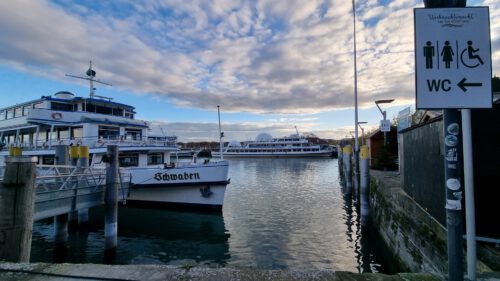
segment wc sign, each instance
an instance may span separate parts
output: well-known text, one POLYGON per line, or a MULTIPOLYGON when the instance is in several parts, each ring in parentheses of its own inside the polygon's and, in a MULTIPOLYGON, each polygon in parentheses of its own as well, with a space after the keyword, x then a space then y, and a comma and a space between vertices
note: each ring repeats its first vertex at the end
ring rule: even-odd
POLYGON ((441 8, 437 9, 421 8, 414 8, 415 45, 416 108, 421 109, 468 108, 492 108, 492 92, 491 81, 492 77, 489 14, 488 7, 469 7, 467 8, 441 8))

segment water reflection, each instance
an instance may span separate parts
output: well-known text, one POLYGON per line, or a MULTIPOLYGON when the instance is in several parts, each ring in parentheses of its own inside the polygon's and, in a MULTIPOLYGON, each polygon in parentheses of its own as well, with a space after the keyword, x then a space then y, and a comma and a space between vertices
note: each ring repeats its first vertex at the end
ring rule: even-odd
MULTIPOLYGON (((228 241, 229 235, 224 226, 224 221, 221 213, 207 213, 129 208, 120 208, 118 223, 118 247, 115 255, 104 260, 103 248, 104 240, 104 217, 102 208, 91 210, 88 232, 70 233, 68 241, 68 250, 65 262, 78 263, 86 263, 90 262, 120 264, 157 264, 195 262, 210 266, 220 266, 225 264, 230 257, 228 253, 228 241)), ((45 255, 51 247, 53 231, 51 221, 44 221, 35 223, 35 230, 33 234, 33 244, 32 262, 38 261, 51 262, 56 260, 62 262, 61 257, 57 255, 55 260, 47 260, 50 256, 45 255), (40 248, 46 249, 40 252, 40 248)))
MULTIPOLYGON (((369 228, 361 227, 360 212, 350 193, 343 193, 339 183, 337 159, 320 159, 240 159, 230 160, 230 171, 231 183, 227 188, 223 213, 188 212, 126 208, 119 209, 117 254, 109 262, 117 264, 183 264, 190 262, 212 266, 225 266, 266 269, 323 270, 394 273, 394 269, 390 268, 390 259, 385 255, 380 237, 369 228)), ((103 263, 103 211, 98 209, 91 211, 88 233, 70 233, 66 262, 103 263)), ((52 222, 40 222, 35 225, 32 252, 32 262, 41 261, 52 262, 52 222)))

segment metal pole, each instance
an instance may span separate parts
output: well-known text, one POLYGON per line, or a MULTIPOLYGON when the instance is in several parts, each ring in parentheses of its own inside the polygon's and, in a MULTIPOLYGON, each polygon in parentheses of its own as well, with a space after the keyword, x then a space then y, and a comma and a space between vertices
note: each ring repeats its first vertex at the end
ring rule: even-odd
POLYGON ((342 155, 343 161, 343 166, 345 182, 345 188, 346 193, 351 193, 352 191, 352 149, 351 145, 347 145, 343 147, 343 157, 342 155))
POLYGON ((354 159, 355 163, 354 180, 355 189, 359 189, 359 151, 358 128, 358 100, 357 77, 357 59, 356 36, 356 19, 355 4, 355 0, 352 0, 353 16, 353 39, 354 55, 353 53, 354 59, 354 94, 355 116, 355 138, 354 159))
POLYGON ((369 151, 368 146, 363 145, 360 150, 360 196, 361 226, 367 226, 368 224, 370 211, 369 202, 369 183, 370 179, 369 174, 369 151))
POLYGON ((105 252, 105 256, 114 254, 117 246, 117 227, 118 205, 118 196, 119 174, 118 151, 118 145, 108 145, 107 150, 107 157, 109 162, 107 163, 106 176, 105 205, 105 252))
MULTIPOLYGON (((444 143, 445 155, 444 159, 445 169, 446 208, 447 220, 448 254, 448 280, 453 281, 461 281, 464 279, 463 272, 463 253, 462 222, 462 211, 461 200, 462 196, 461 181, 461 166, 459 162, 460 156, 459 154, 461 145, 459 136, 460 130, 460 116, 458 110, 454 109, 443 109, 443 115, 444 133, 445 139, 444 143)), ((465 6, 466 0, 424 0, 425 8, 461 7, 465 6)))
POLYGON ((220 155, 220 159, 223 160, 223 150, 222 135, 220 119, 220 107, 221 106, 217 105, 218 111, 218 117, 219 133, 219 144, 220 148, 219 151, 220 155))
MULTIPOLYGON (((386 147, 386 133, 388 132, 384 131, 383 133, 384 135, 384 147, 386 147)), ((384 111, 383 112, 383 119, 385 123, 386 120, 386 113, 388 112, 384 111)))
MULTIPOLYGON (((80 168, 82 172, 88 167, 89 151, 89 147, 87 146, 79 146, 79 155, 78 164, 79 170, 80 168)), ((78 209, 78 224, 81 229, 86 229, 88 226, 89 214, 89 210, 88 208, 78 209)))
POLYGON ((462 138, 463 140, 463 151, 464 173, 464 183, 465 195, 466 215, 467 259, 467 275, 469 280, 474 281, 476 280, 476 237, 475 214, 474 189, 473 160, 471 117, 470 109, 462 109, 461 113, 463 130, 462 138))
MULTIPOLYGON (((66 247, 66 243, 68 236, 68 213, 54 216, 54 254, 57 256, 61 255, 65 255, 66 247)), ((68 146, 60 145, 55 146, 55 165, 68 165, 69 161, 69 151, 68 146)))

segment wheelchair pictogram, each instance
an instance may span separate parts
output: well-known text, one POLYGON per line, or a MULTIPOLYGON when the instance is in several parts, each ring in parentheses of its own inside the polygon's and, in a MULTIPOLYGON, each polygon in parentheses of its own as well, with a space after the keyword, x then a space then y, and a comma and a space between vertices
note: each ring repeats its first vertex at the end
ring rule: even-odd
POLYGON ((475 68, 479 66, 485 64, 480 56, 476 54, 481 49, 476 49, 472 46, 473 42, 470 40, 466 42, 468 46, 461 53, 460 58, 463 65, 469 68, 475 68), (465 55, 467 52, 467 56, 464 57, 464 53, 465 55))

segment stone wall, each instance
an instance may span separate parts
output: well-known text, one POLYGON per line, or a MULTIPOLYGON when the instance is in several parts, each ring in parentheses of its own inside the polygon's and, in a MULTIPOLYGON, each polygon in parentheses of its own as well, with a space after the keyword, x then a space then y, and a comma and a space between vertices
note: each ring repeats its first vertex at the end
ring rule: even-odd
POLYGON ((394 255, 413 272, 430 272, 438 275, 443 278, 447 271, 447 259, 446 230, 409 196, 401 189, 401 180, 397 174, 390 178, 384 173, 371 170, 372 178, 370 186, 371 198, 371 213, 374 224, 394 255))

